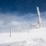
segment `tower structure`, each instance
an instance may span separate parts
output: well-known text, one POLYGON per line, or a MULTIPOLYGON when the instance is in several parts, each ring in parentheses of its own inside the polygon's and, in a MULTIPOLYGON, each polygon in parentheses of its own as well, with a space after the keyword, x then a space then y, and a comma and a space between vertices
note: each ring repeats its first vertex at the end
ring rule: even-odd
POLYGON ((39 7, 37 7, 38 19, 38 23, 40 28, 44 27, 44 25, 40 15, 39 7))

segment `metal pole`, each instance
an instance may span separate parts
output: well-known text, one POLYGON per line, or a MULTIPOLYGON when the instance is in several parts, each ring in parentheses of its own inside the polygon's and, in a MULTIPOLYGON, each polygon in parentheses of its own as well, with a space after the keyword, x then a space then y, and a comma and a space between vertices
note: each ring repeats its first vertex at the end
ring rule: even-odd
POLYGON ((10 28, 10 38, 11 36, 12 28, 10 28))

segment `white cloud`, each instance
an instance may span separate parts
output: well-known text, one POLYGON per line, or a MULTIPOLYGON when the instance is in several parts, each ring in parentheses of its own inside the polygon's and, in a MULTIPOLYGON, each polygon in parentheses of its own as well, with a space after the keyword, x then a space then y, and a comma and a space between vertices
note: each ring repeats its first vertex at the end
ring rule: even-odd
POLYGON ((0 21, 0 25, 3 25, 4 23, 4 21, 0 21))
POLYGON ((14 25, 19 25, 20 23, 16 21, 11 21, 11 24, 14 25))
MULTIPOLYGON (((10 29, 11 27, 13 30, 14 31, 25 31, 30 29, 30 27, 31 29, 30 24, 36 24, 38 20, 37 14, 33 14, 29 13, 25 14, 19 16, 19 14, 10 14, 6 13, 8 14, 0 14, 0 32, 8 32, 10 29)), ((46 12, 44 13, 42 13, 41 12, 41 16, 44 15, 46 12)), ((44 17, 43 20, 45 20, 44 17)))

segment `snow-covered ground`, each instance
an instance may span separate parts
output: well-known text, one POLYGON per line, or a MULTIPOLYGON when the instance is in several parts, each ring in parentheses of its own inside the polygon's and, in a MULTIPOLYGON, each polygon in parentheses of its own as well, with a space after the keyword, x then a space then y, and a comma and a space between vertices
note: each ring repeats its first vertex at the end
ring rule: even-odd
POLYGON ((14 32, 13 34, 13 31, 11 36, 10 38, 10 33, 0 33, 0 46, 46 46, 46 28, 42 28, 40 29, 32 29, 28 31, 30 32, 14 32))

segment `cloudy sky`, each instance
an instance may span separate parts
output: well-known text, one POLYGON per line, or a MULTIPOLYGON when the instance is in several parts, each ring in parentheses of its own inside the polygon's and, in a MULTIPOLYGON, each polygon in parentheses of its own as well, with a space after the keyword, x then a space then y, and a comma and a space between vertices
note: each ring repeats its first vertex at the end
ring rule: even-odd
POLYGON ((29 30, 31 28, 30 25, 31 24, 37 24, 38 19, 36 6, 38 6, 40 8, 41 16, 42 20, 46 23, 46 0, 0 0, 0 32, 9 32, 9 31, 11 27, 13 32, 16 31, 16 32, 25 31, 29 30))

